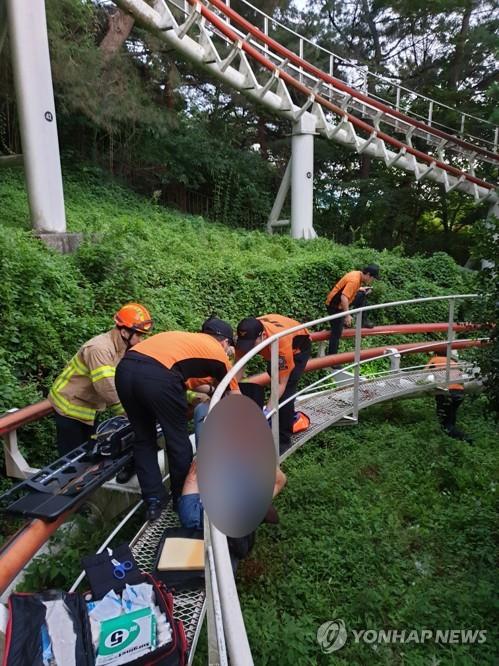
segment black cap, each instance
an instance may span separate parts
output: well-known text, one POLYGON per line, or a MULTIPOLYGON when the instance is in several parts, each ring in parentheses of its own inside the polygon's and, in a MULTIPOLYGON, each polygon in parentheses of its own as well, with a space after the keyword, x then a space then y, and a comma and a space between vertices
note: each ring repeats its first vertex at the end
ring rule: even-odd
POLYGON ((234 346, 233 330, 231 325, 227 322, 223 320, 219 319, 215 317, 210 317, 204 321, 202 325, 201 332, 205 333, 219 336, 223 338, 227 338, 230 345, 234 346))
POLYGON ((370 264, 366 266, 365 266, 362 271, 363 273, 371 275, 373 278, 378 279, 380 278, 380 269, 379 265, 375 264, 370 264))
POLYGON ((252 349, 256 340, 264 330, 264 327, 261 321, 257 318, 249 317, 240 321, 237 328, 237 333, 236 348, 237 350, 245 353, 252 349))

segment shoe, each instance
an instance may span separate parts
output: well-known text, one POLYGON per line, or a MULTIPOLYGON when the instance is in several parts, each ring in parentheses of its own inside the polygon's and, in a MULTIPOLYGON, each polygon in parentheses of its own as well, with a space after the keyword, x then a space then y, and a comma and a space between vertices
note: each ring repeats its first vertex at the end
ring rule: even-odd
POLYGON ((149 497, 146 501, 147 506, 146 511, 146 520, 153 522, 157 520, 161 515, 163 509, 166 504, 156 497, 149 497))
POLYGON ((363 318, 362 327, 364 328, 371 329, 375 327, 375 324, 368 319, 366 317, 364 320, 363 318))
POLYGON ((126 465, 117 473, 116 478, 116 482, 119 484, 124 484, 128 482, 132 477, 135 473, 135 468, 133 464, 126 465))
POLYGON ((263 523, 274 524, 278 524, 279 522, 279 517, 277 511, 273 505, 270 505, 270 506, 262 521, 263 523))

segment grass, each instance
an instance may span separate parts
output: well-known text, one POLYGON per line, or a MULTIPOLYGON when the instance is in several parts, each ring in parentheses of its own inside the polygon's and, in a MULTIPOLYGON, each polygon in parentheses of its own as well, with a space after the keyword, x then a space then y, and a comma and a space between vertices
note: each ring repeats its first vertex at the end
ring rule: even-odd
MULTIPOLYGON (((377 406, 361 414, 361 422, 357 427, 331 429, 285 462, 288 485, 277 501, 281 520, 279 527, 260 527, 256 548, 237 573, 241 601, 255 664, 486 664, 497 663, 494 589, 497 589, 495 515, 497 458, 493 446, 497 434, 493 422, 484 417, 485 400, 465 401, 459 416, 460 425, 474 438, 474 446, 449 439, 437 426, 432 398, 428 397, 377 406), (487 630, 485 643, 438 645, 434 642, 378 645, 355 642, 353 631, 363 629, 445 629, 487 630), (316 640, 316 631, 323 622, 342 618, 349 634, 344 648, 332 654, 323 654, 316 640)), ((202 663, 205 646, 201 643, 198 663, 202 663)))

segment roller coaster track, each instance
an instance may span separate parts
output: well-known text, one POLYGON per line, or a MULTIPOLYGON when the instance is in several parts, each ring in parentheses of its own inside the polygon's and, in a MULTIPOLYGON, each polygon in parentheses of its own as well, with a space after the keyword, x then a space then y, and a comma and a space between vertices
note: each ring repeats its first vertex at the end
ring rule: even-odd
MULTIPOLYGON (((187 13, 173 1, 156 0, 151 7, 142 0, 114 0, 119 7, 133 15, 138 23, 158 36, 183 57, 255 102, 263 105, 270 111, 295 123, 302 122, 311 132, 316 132, 357 152, 383 161, 389 167, 399 167, 411 173, 418 182, 427 178, 443 185, 446 192, 457 190, 470 194, 478 201, 498 202, 496 185, 491 182, 486 170, 498 166, 497 129, 491 126, 492 141, 473 137, 459 136, 460 130, 451 133, 432 122, 433 111, 425 122, 386 103, 376 96, 357 89, 315 66, 285 47, 219 0, 203 3, 198 0, 188 0, 189 9, 187 13)), ((258 11, 267 25, 273 20, 246 3, 254 11, 258 11)), ((434 100, 429 100, 432 110, 440 105, 434 100)))

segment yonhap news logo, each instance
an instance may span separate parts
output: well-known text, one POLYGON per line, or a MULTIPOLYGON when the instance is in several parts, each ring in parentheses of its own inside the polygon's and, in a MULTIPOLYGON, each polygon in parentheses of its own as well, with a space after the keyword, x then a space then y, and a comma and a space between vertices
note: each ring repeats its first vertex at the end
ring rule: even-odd
MULTIPOLYGON (((444 645, 471 644, 481 644, 487 641, 487 631, 483 629, 476 629, 460 628, 453 629, 351 629, 350 633, 355 644, 362 643, 373 646, 388 644, 420 644, 431 643, 444 645)), ((317 630, 317 640, 323 653, 331 653, 341 649, 346 643, 349 636, 345 623, 342 619, 335 619, 323 623, 317 630)))
POLYGON ((317 632, 317 640, 321 648, 323 653, 331 653, 340 649, 343 647, 347 639, 347 632, 344 621, 340 619, 324 622, 319 628, 317 632))

